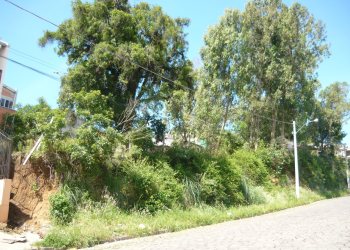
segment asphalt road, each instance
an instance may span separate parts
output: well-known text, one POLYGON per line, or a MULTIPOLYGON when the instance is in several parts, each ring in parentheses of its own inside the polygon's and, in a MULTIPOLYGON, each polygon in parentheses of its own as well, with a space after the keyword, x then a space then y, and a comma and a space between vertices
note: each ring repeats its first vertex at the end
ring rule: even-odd
POLYGON ((196 228, 179 232, 159 235, 103 244, 90 249, 116 249, 121 250, 168 249, 174 250, 185 249, 298 249, 350 249, 350 197, 345 197, 317 202, 310 205, 298 207, 260 216, 208 226, 196 228))

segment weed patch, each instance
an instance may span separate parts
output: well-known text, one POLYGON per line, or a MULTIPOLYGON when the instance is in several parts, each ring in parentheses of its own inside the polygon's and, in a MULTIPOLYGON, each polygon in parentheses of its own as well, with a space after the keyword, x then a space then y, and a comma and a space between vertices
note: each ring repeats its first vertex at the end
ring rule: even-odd
POLYGON ((164 211, 160 211, 152 215, 152 214, 137 211, 129 213, 124 212, 117 208, 115 204, 110 200, 103 203, 93 203, 79 210, 76 214, 72 222, 66 225, 56 225, 38 245, 43 246, 59 248, 78 247, 86 247, 95 245, 103 242, 116 240, 128 237, 135 237, 182 230, 194 227, 254 216, 309 203, 323 199, 324 197, 307 189, 301 189, 301 198, 297 200, 294 196, 294 188, 285 188, 269 192, 265 199, 263 204, 257 204, 245 206, 231 207, 218 206, 214 207, 205 205, 189 208, 191 209, 175 209, 164 211))

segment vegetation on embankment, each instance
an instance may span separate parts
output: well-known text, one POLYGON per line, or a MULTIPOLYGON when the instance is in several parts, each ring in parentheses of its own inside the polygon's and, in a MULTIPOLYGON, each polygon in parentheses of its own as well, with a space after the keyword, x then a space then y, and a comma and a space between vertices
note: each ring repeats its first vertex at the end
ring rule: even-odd
POLYGON ((57 247, 86 246, 113 239, 175 230, 257 214, 314 201, 321 198, 316 192, 331 194, 346 189, 346 162, 335 155, 345 135, 342 130, 343 122, 349 116, 350 104, 348 96, 349 84, 342 82, 336 82, 319 91, 319 83, 316 70, 320 62, 329 54, 324 25, 313 17, 306 8, 297 3, 287 6, 280 0, 256 0, 248 2, 244 10, 227 10, 217 24, 208 30, 201 53, 203 66, 197 71, 186 57, 187 45, 185 29, 189 22, 188 18, 171 18, 159 7, 142 2, 133 6, 126 0, 96 0, 91 2, 73 1, 73 17, 61 24, 56 31, 47 31, 40 41, 42 46, 54 41, 58 54, 67 56, 69 70, 62 78, 59 107, 52 110, 43 99, 36 105, 23 106, 3 125, 14 140, 14 149, 27 154, 38 138, 42 138, 39 149, 31 156, 31 161, 38 161, 50 167, 62 186, 61 190, 51 197, 51 215, 54 227, 40 244, 57 247), (292 121, 297 121, 301 184, 305 189, 300 200, 296 200, 290 187, 293 183, 294 169, 293 155, 289 150, 292 140, 292 121), (164 146, 168 135, 173 144, 164 146), (319 122, 308 124, 311 119, 317 118, 319 122))
POLYGON ((307 189, 301 189, 301 198, 296 200, 293 188, 287 188, 266 192, 262 187, 258 187, 255 191, 260 195, 258 204, 234 207, 216 206, 208 206, 206 205, 182 209, 177 208, 165 211, 160 211, 153 215, 139 211, 127 213, 119 209, 111 198, 102 203, 90 203, 79 209, 73 221, 66 225, 55 225, 53 228, 38 245, 43 246, 60 248, 79 247, 77 248, 92 246, 104 242, 168 232, 173 232, 199 226, 201 226, 254 216, 276 211, 296 206, 307 204, 325 198, 307 189))
MULTIPOLYGON (((214 157, 198 149, 174 147, 161 151, 162 158, 153 152, 154 159, 142 160, 124 160, 124 165, 112 179, 110 174, 105 182, 105 189, 100 191, 103 195, 94 200, 99 184, 91 187, 82 185, 83 181, 64 185, 59 193, 51 197, 51 214, 55 225, 39 245, 43 246, 66 247, 85 247, 107 241, 181 230, 188 228, 257 215, 313 202, 327 197, 341 195, 341 190, 345 190, 345 162, 339 161, 334 170, 320 166, 310 166, 303 171, 309 177, 301 179, 304 185, 313 185, 318 188, 318 192, 302 188, 300 199, 296 199, 293 181, 290 177, 289 170, 292 166, 287 151, 279 149, 261 147, 258 151, 253 151, 242 148, 237 150, 231 155, 222 155, 214 157), (326 189, 328 184, 334 189, 326 189), (323 176, 324 180, 317 177, 323 176)), ((309 155, 316 163, 319 156, 309 155)))

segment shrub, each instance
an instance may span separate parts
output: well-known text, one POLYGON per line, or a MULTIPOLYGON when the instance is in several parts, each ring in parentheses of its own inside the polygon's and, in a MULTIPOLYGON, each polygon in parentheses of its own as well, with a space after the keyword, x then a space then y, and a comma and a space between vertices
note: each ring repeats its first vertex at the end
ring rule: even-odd
POLYGON ((315 151, 308 150, 307 148, 302 148, 299 152, 299 158, 300 178, 302 182, 311 188, 319 190, 324 192, 331 191, 342 190, 346 188, 346 170, 347 166, 344 160, 331 155, 319 154, 315 151))
POLYGON ((237 133, 233 133, 228 131, 224 131, 222 137, 219 151, 228 154, 233 154, 233 153, 244 145, 244 140, 241 135, 237 133))
POLYGON ((253 185, 266 185, 268 182, 269 178, 269 174, 265 165, 261 159, 257 156, 256 156, 254 152, 246 150, 247 149, 240 149, 233 154, 230 159, 231 163, 231 165, 235 165, 239 167, 242 171, 242 175, 250 180, 251 180, 253 185))
POLYGON ((197 180, 192 180, 189 178, 185 177, 183 180, 184 189, 184 193, 183 197, 184 199, 184 203, 185 207, 189 207, 201 204, 202 203, 201 196, 201 186, 199 181, 197 180))
POLYGON ((258 150, 254 153, 256 154, 258 158, 260 158, 267 168, 274 176, 279 177, 286 174, 291 167, 292 163, 292 156, 288 151, 288 150, 284 148, 279 148, 274 146, 270 146, 268 147, 259 147, 258 150))
POLYGON ((255 186, 251 185, 247 179, 243 177, 241 182, 243 194, 247 204, 263 204, 267 202, 267 193, 265 192, 263 187, 259 186, 255 186))
POLYGON ((204 150, 197 148, 188 147, 184 147, 176 145, 176 146, 169 148, 165 153, 167 156, 167 161, 172 168, 178 173, 179 178, 190 177, 200 174, 202 174, 205 170, 208 159, 213 158, 208 155, 204 150))
POLYGON ((200 186, 201 184, 201 196, 203 200, 208 204, 222 204, 226 205, 241 204, 244 200, 242 192, 240 185, 241 173, 240 169, 235 164, 231 164, 227 159, 223 157, 218 157, 220 158, 214 159, 207 164, 206 169, 201 179, 200 186))
POLYGON ((155 164, 151 164, 146 158, 142 160, 129 160, 122 168, 120 174, 122 175, 120 181, 124 182, 118 187, 117 192, 124 203, 123 205, 130 208, 133 207, 146 210, 147 212, 154 213, 158 210, 168 209, 179 203, 182 203, 183 190, 183 185, 176 180, 174 170, 170 168, 168 164, 163 162, 159 162, 155 164))
POLYGON ((52 218, 56 223, 61 224, 66 224, 72 221, 73 218, 76 211, 76 205, 73 200, 69 193, 64 191, 62 188, 59 192, 50 197, 50 214, 52 218))

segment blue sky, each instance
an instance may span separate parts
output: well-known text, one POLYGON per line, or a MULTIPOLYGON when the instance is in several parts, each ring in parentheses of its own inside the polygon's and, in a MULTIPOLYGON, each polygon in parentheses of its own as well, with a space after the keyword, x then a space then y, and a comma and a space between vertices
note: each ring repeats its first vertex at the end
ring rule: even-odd
MULTIPOLYGON (((0 39, 7 41, 12 48, 8 56, 13 59, 36 68, 47 73, 57 76, 65 71, 66 66, 65 59, 56 55, 54 51, 54 46, 50 45, 44 48, 38 47, 38 40, 42 35, 44 30, 55 30, 55 27, 29 14, 24 12, 4 1, 0 0, 0 14, 2 21, 0 28, 0 39), (44 61, 39 63, 31 57, 23 54, 24 53, 44 61)), ((319 79, 323 87, 335 81, 345 81, 350 83, 350 25, 350 1, 346 0, 321 1, 311 0, 299 0, 301 4, 307 7, 314 16, 325 23, 331 52, 331 56, 323 61, 318 70, 319 79)), ((189 46, 188 57, 197 65, 200 61, 199 51, 203 43, 203 37, 208 27, 217 23, 226 8, 236 8, 242 10, 246 4, 246 0, 185 0, 148 0, 149 3, 162 6, 166 13, 174 17, 185 17, 191 19, 191 24, 187 30, 189 46)), ((4 83, 18 90, 18 102, 22 104, 36 104, 38 98, 43 96, 51 106, 56 106, 60 83, 12 63, 8 62, 4 83)), ((17 4, 42 16, 57 24, 71 16, 71 0, 30 0, 12 0, 17 4)), ((344 141, 350 145, 350 124, 346 124, 344 130, 348 135, 344 141)), ((296 1, 286 0, 284 2, 289 5, 296 1)), ((140 2, 139 0, 131 0, 131 5, 140 2)))

